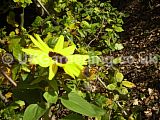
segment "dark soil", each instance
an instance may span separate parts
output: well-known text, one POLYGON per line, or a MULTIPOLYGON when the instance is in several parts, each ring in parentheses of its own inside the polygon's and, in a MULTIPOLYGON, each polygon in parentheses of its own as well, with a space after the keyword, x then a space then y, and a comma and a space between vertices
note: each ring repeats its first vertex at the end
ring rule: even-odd
POLYGON ((130 56, 130 60, 128 59, 123 59, 124 61, 131 61, 120 65, 121 68, 124 74, 128 81, 130 81, 136 84, 136 88, 132 90, 132 94, 131 95, 133 99, 132 102, 134 104, 134 102, 137 101, 139 102, 135 105, 132 106, 134 107, 132 108, 138 107, 140 108, 138 112, 140 113, 140 119, 144 120, 148 119, 149 120, 159 120, 160 118, 160 98, 159 100, 160 92, 160 62, 156 58, 155 56, 159 54, 160 56, 160 1, 158 0, 140 0, 134 0, 130 1, 126 0, 120 0, 117 2, 113 2, 113 6, 117 7, 120 11, 127 13, 129 13, 129 17, 125 18, 123 28, 124 28, 124 32, 120 35, 124 46, 124 49, 115 53, 115 56, 122 56, 122 58, 124 58, 123 56, 130 56))

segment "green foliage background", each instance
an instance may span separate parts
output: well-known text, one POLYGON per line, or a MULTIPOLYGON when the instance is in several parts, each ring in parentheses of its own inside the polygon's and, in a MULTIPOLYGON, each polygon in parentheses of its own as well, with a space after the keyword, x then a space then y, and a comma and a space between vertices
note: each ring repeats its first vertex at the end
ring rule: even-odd
POLYGON ((3 26, 0 29, 0 36, 1 40, 0 45, 0 56, 2 56, 6 53, 11 53, 14 58, 14 62, 6 65, 1 61, 0 66, 1 71, 5 71, 17 85, 15 86, 2 83, 7 79, 3 75, 0 79, 1 83, 1 93, 5 94, 9 102, 4 102, 3 99, 0 103, 1 110, 0 111, 0 118, 9 120, 12 119, 19 120, 23 118, 23 120, 36 120, 42 118, 46 120, 54 117, 62 120, 83 119, 94 118, 98 120, 118 119, 128 119, 129 117, 134 119, 135 114, 127 114, 126 112, 127 108, 125 107, 127 98, 129 95, 128 88, 134 87, 134 84, 125 80, 123 75, 119 70, 117 66, 121 61, 121 58, 116 58, 110 61, 113 66, 107 66, 109 64, 98 58, 114 51, 123 49, 123 46, 120 42, 118 33, 123 31, 123 22, 122 18, 126 16, 111 6, 110 1, 88 0, 83 1, 77 0, 40 0, 35 1, 27 0, 18 0, 10 1, 12 0, 5 2, 1 5, 3 9, 8 5, 7 11, 2 9, 0 15, 5 14, 6 18, 7 26, 3 26), (98 63, 91 62, 87 67, 91 68, 96 66, 97 72, 92 81, 91 76, 83 76, 83 78, 72 79, 60 70, 54 79, 50 81, 47 79, 48 73, 46 68, 29 64, 25 58, 25 54, 20 49, 34 46, 33 45, 26 35, 35 33, 39 34, 52 49, 56 43, 59 36, 64 35, 66 40, 71 42, 66 42, 66 46, 72 42, 76 44, 77 48, 76 52, 80 54, 89 54, 90 58, 97 56, 98 63), (30 13, 29 17, 27 13, 28 9, 32 11, 37 11, 37 16, 30 13), (30 16, 35 16, 34 21, 30 21, 30 16), (12 28, 12 30, 8 30, 8 26, 12 28), (19 20, 17 20, 17 14, 19 15, 19 20), (21 12, 17 13, 17 10, 21 10, 21 12), (63 115, 62 113, 66 111, 63 115))

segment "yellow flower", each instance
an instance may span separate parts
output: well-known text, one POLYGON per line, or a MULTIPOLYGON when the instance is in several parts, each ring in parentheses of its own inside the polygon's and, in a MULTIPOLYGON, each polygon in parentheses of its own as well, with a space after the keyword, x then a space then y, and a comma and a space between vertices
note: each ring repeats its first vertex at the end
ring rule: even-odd
POLYGON ((34 34, 35 38, 33 36, 29 35, 29 37, 35 45, 38 48, 34 49, 32 48, 26 49, 22 49, 22 51, 29 55, 30 55, 29 62, 33 64, 37 64, 41 66, 42 67, 49 67, 49 80, 52 80, 56 73, 57 73, 58 67, 58 66, 63 68, 65 72, 66 73, 72 77, 74 78, 79 76, 84 65, 88 64, 86 60, 90 57, 87 55, 73 54, 76 47, 75 45, 72 45, 68 47, 64 48, 64 37, 62 34, 59 38, 54 48, 53 49, 49 48, 47 44, 44 43, 38 34, 34 34))

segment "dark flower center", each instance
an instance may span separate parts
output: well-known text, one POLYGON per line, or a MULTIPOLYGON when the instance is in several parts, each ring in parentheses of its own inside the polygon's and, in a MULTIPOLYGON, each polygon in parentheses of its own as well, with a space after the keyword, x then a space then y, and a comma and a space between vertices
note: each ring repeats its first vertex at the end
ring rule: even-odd
POLYGON ((68 59, 64 56, 58 53, 54 52, 52 52, 50 51, 48 55, 49 55, 49 57, 53 58, 51 59, 57 61, 58 63, 65 64, 67 63, 68 59))

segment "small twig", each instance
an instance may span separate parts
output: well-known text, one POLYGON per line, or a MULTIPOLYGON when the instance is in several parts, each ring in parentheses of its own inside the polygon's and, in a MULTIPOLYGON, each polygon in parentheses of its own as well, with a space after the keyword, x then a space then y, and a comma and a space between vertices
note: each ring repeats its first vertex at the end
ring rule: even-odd
POLYGON ((95 38, 88 43, 88 48, 92 42, 98 39, 99 34, 100 34, 102 29, 99 30, 101 31, 99 31, 97 36, 95 36, 95 38))
POLYGON ((41 2, 40 0, 37 0, 38 4, 42 7, 47 14, 49 17, 50 15, 50 13, 48 11, 41 2))
MULTIPOLYGON (((51 15, 49 12, 44 6, 41 2, 40 0, 37 0, 38 3, 47 14, 48 16, 52 16, 51 15)), ((52 18, 55 25, 60 25, 53 19, 55 18, 52 18)))
POLYGON ((3 95, 1 91, 0 92, 0 97, 2 100, 3 101, 6 103, 8 102, 7 98, 3 95))
POLYGON ((97 37, 96 37, 90 41, 88 45, 88 47, 89 47, 91 43, 97 39, 97 37))
MULTIPOLYGON (((99 35, 102 31, 102 28, 100 28, 100 30, 93 40, 92 40, 88 43, 88 47, 89 47, 91 43, 97 39, 98 39, 99 35)), ((104 17, 102 21, 102 27, 104 22, 104 17)))
POLYGON ((98 77, 97 78, 102 85, 107 89, 107 87, 103 81, 98 77))
MULTIPOLYGON (((121 108, 123 109, 123 108, 118 101, 116 101, 117 105, 121 108)), ((127 114, 125 110, 124 109, 123 112, 126 116, 127 114)))
POLYGON ((15 87, 17 87, 17 83, 14 82, 3 70, 0 70, 0 71, 4 77, 8 79, 15 87))

